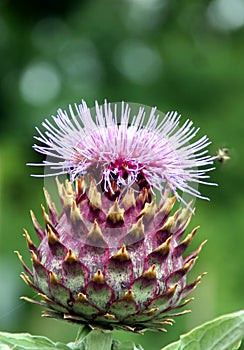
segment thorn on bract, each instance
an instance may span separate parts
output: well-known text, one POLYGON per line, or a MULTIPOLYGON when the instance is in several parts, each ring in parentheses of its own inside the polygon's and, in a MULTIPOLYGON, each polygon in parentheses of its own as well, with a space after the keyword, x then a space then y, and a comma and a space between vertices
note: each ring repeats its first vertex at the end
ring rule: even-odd
POLYGON ((93 281, 97 284, 104 284, 105 282, 105 280, 103 274, 101 270, 98 270, 94 275, 93 277, 93 281))
POLYGON ((130 260, 130 256, 126 249, 126 247, 124 244, 117 252, 117 253, 112 256, 112 260, 113 259, 117 260, 121 262, 125 261, 129 261, 130 260))

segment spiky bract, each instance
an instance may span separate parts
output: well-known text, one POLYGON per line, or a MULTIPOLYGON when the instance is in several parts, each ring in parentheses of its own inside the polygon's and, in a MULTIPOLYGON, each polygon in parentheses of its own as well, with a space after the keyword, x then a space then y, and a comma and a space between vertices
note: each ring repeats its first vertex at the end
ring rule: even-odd
POLYGON ((87 188, 84 177, 75 180, 75 187, 67 180, 65 185, 57 181, 59 193, 62 204, 62 213, 59 215, 47 191, 44 190, 49 212, 42 207, 45 224, 45 230, 41 227, 33 213, 32 218, 35 229, 40 241, 40 246, 35 246, 26 230, 25 236, 32 260, 32 269, 27 266, 18 252, 18 255, 25 271, 21 274, 25 282, 41 295, 42 301, 26 298, 24 299, 46 307, 45 316, 63 319, 80 324, 88 324, 91 328, 122 329, 138 332, 147 329, 164 330, 164 325, 172 323, 172 316, 182 314, 176 310, 190 301, 185 299, 198 283, 203 275, 199 276, 194 282, 187 284, 186 276, 193 266, 203 244, 196 250, 184 257, 183 255, 197 230, 197 227, 183 239, 183 235, 192 215, 186 207, 172 214, 175 197, 166 196, 165 201, 158 204, 151 197, 150 189, 145 188, 137 195, 131 188, 125 195, 117 194, 116 199, 112 192, 100 192, 94 180, 90 178, 87 188))

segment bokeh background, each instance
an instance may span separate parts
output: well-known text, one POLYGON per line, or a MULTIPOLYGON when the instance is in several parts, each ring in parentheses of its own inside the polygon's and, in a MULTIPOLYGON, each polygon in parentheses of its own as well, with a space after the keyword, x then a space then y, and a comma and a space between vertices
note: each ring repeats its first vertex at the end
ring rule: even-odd
POLYGON ((201 134, 208 134, 212 142, 210 153, 215 154, 219 147, 226 147, 230 149, 231 160, 225 164, 217 164, 211 178, 220 186, 202 188, 203 193, 211 198, 210 202, 198 200, 196 204, 197 211, 190 226, 202 225, 194 242, 195 247, 204 239, 209 239, 191 275, 192 279, 203 271, 208 271, 207 275, 194 293, 195 300, 191 305, 192 313, 177 319, 176 324, 165 334, 146 333, 143 337, 116 333, 118 339, 131 339, 142 344, 147 349, 159 349, 196 325, 220 315, 243 308, 244 282, 244 236, 243 232, 244 212, 243 178, 244 84, 244 0, 187 0, 128 0, 38 1, 0 0, 0 229, 0 327, 1 331, 26 332, 47 336, 56 341, 74 341, 78 328, 58 321, 40 318, 41 310, 18 299, 22 295, 33 296, 32 291, 26 288, 19 276, 21 268, 14 253, 16 249, 20 250, 24 258, 29 261, 21 231, 24 226, 34 235, 29 214, 31 207, 41 220, 40 204, 44 202, 42 191, 43 179, 30 178, 30 174, 34 170, 26 166, 26 162, 41 162, 43 158, 32 150, 34 127, 41 124, 44 118, 56 113, 58 107, 67 108, 69 103, 80 102, 83 97, 91 107, 96 99, 102 104, 105 98, 112 102, 124 100, 158 107, 160 111, 177 110, 186 118, 190 117, 201 129, 201 134))

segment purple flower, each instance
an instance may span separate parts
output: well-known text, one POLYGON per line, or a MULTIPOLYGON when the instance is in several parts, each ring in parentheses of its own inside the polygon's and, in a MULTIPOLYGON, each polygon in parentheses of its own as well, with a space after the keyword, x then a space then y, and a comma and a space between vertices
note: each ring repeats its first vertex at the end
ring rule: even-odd
POLYGON ((57 178, 57 185, 63 211, 58 213, 49 193, 44 189, 48 212, 42 207, 45 228, 41 227, 32 211, 31 215, 33 224, 40 241, 38 245, 34 244, 26 230, 25 235, 32 262, 32 268, 27 266, 18 252, 17 253, 24 270, 22 277, 27 284, 41 296, 41 301, 24 297, 28 301, 45 307, 44 316, 66 320, 93 328, 108 329, 121 329, 138 333, 148 329, 164 331, 164 326, 173 323, 171 317, 183 314, 188 310, 177 312, 193 298, 186 299, 206 273, 202 274, 189 284, 187 274, 192 268, 205 242, 189 254, 184 254, 199 227, 194 228, 184 239, 183 236, 192 216, 189 212, 190 205, 175 211, 173 207, 176 197, 186 203, 178 194, 178 190, 204 199, 196 187, 200 183, 204 183, 215 157, 211 157, 206 149, 210 142, 206 136, 190 144, 198 131, 188 119, 179 127, 180 117, 176 112, 169 112, 164 116, 154 108, 150 108, 124 103, 96 105, 94 109, 89 109, 84 101, 81 105, 69 108, 70 116, 59 108, 57 117, 53 117, 53 123, 47 120, 43 122, 44 134, 38 129, 39 135, 36 139, 44 145, 34 145, 34 149, 48 157, 40 165, 50 167, 50 175, 69 174, 71 182, 67 179, 62 185, 57 178), (156 201, 154 188, 162 193, 162 201, 156 201), (131 112, 136 107, 136 114, 131 112))
POLYGON ((178 190, 206 200, 196 188, 198 184, 213 184, 204 181, 209 177, 208 172, 212 170, 211 164, 215 158, 208 154, 207 146, 211 143, 206 135, 190 144, 200 129, 193 127, 193 122, 188 119, 179 127, 181 115, 176 112, 169 112, 161 119, 157 108, 151 108, 148 116, 144 106, 140 106, 136 115, 131 114, 131 105, 123 102, 110 105, 106 100, 103 106, 95 105, 95 115, 92 117, 92 112, 83 100, 81 105, 76 105, 74 110, 69 105, 69 114, 59 108, 57 116, 53 116, 53 123, 46 119, 42 124, 45 129, 44 134, 37 128, 39 135, 36 139, 44 145, 34 145, 35 150, 47 156, 43 164, 31 164, 46 166, 53 170, 47 175, 58 175, 68 173, 72 182, 81 175, 92 173, 102 185, 104 191, 114 192, 116 188, 127 189, 132 186, 142 188, 158 189, 162 193, 167 185, 178 198, 183 200, 177 192, 178 190))

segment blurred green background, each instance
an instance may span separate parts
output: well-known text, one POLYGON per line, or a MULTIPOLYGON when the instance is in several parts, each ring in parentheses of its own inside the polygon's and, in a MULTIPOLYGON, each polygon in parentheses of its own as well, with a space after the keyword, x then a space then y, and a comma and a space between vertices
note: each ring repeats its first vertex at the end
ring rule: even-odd
POLYGON ((178 318, 167 334, 146 333, 143 337, 117 333, 117 339, 133 339, 149 349, 159 349, 193 327, 216 316, 243 308, 244 282, 244 236, 243 232, 244 216, 243 178, 244 80, 244 0, 185 1, 175 0, 126 0, 38 1, 0 0, 0 230, 0 330, 15 332, 28 332, 49 337, 56 341, 73 341, 78 328, 58 321, 40 318, 41 310, 20 300, 21 295, 33 296, 32 291, 26 288, 19 276, 21 268, 13 251, 19 249, 24 258, 29 261, 21 231, 24 226, 34 235, 29 214, 31 207, 40 219, 40 204, 44 202, 42 191, 43 179, 30 178, 30 174, 34 170, 24 165, 28 162, 41 162, 43 158, 32 150, 34 127, 41 124, 44 118, 56 113, 58 107, 67 108, 69 103, 80 102, 83 97, 91 107, 96 99, 102 104, 105 98, 112 102, 124 100, 158 107, 160 111, 177 110, 186 118, 190 117, 212 141, 210 152, 214 155, 219 147, 229 147, 232 160, 225 164, 217 164, 211 180, 218 183, 219 187, 206 187, 201 189, 203 193, 211 198, 210 202, 198 200, 196 204, 197 211, 190 225, 202 225, 194 242, 195 246, 205 239, 209 240, 191 274, 192 279, 203 271, 208 271, 207 275, 194 293, 195 300, 191 305, 192 313, 178 318))

